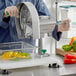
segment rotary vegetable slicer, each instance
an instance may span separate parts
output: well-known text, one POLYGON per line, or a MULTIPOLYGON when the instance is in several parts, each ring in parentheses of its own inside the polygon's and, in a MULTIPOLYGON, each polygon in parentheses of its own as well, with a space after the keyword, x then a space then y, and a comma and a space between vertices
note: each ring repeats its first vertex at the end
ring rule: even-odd
MULTIPOLYGON (((55 25, 55 22, 49 22, 51 21, 50 18, 51 17, 45 16, 38 16, 38 14, 34 6, 29 2, 23 2, 25 3, 21 3, 17 5, 17 7, 19 10, 19 18, 17 18, 15 19, 16 27, 18 35, 18 36, 20 39, 24 38, 28 38, 32 37, 34 39, 38 39, 39 43, 38 50, 38 56, 34 55, 37 53, 30 54, 32 55, 32 58, 27 60, 26 59, 19 61, 4 61, 0 60, 0 70, 1 68, 4 72, 4 73, 8 70, 6 69, 11 69, 22 68, 27 67, 38 66, 46 64, 57 63, 57 62, 60 63, 60 60, 56 59, 56 57, 55 57, 50 54, 51 55, 45 54, 43 54, 41 50, 42 48, 42 38, 44 33, 48 33, 50 34, 47 36, 51 36, 51 32, 52 28, 51 30, 51 25, 55 25)), ((16 45, 18 43, 12 43, 16 45)), ((8 46, 8 42, 6 45, 8 46)), ((44 52, 47 50, 43 50, 44 52)))
POLYGON ((50 17, 48 16, 38 16, 37 10, 36 9, 32 3, 28 2, 23 2, 25 3, 21 3, 17 5, 17 7, 19 11, 19 18, 17 18, 15 19, 16 27, 18 35, 18 36, 20 39, 24 38, 28 38, 32 37, 34 39, 38 39, 38 43, 39 45, 38 44, 39 49, 38 51, 40 55, 41 54, 42 44, 42 38, 46 32, 47 33, 48 33, 50 37, 51 35, 51 29, 52 31, 51 26, 52 25, 56 24, 54 23, 56 22, 51 22, 50 17))

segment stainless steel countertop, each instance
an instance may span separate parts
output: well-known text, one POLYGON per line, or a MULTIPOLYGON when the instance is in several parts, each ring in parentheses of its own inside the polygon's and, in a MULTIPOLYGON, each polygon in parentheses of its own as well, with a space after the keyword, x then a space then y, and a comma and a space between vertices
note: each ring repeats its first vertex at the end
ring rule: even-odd
MULTIPOLYGON (((48 65, 40 66, 27 68, 18 69, 8 70, 8 71, 12 72, 8 75, 3 75, 6 76, 76 76, 76 64, 69 64, 67 65, 62 63, 63 61, 63 57, 59 56, 53 56, 57 58, 62 62, 60 63, 61 67, 59 68, 48 68, 48 65)), ((0 74, 0 76, 4 76, 2 75, 0 74)), ((0 71, 1 71, 1 70, 0 69, 0 71)))

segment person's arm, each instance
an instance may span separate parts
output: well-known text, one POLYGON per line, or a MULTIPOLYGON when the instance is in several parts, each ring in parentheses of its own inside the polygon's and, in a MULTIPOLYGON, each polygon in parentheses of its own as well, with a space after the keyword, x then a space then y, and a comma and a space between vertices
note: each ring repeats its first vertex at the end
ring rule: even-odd
POLYGON ((40 17, 42 15, 45 16, 50 16, 49 10, 48 9, 43 1, 44 0, 37 0, 36 4, 37 2, 36 7, 36 8, 40 17))
POLYGON ((1 9, 3 10, 0 10, 0 27, 5 28, 7 28, 9 24, 9 16, 8 18, 4 18, 4 13, 5 9, 1 9))
POLYGON ((56 24, 54 29, 52 33, 52 35, 55 39, 59 41, 61 37, 62 33, 62 32, 67 31, 70 29, 70 20, 68 18, 67 20, 63 20, 62 22, 56 24))

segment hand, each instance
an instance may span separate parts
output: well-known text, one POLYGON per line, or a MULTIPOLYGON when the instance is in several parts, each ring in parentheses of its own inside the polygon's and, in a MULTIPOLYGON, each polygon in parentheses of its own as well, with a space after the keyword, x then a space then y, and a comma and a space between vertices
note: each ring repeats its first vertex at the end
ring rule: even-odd
POLYGON ((18 14, 19 12, 16 6, 10 6, 6 8, 4 13, 4 17, 10 16, 13 17, 19 17, 18 14), (8 16, 6 12, 10 13, 9 14, 8 16))
POLYGON ((60 23, 59 22, 58 28, 58 32, 62 32, 67 31, 70 29, 70 20, 68 19, 66 20, 65 20, 60 23))
POLYGON ((70 1, 76 1, 76 0, 67 0, 70 1))

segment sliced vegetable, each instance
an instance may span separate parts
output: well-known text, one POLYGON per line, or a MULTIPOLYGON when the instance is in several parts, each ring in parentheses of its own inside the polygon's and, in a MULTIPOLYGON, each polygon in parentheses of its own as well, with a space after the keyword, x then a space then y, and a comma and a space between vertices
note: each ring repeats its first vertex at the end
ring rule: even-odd
POLYGON ((19 52, 20 55, 30 56, 30 54, 28 53, 23 52, 19 52))
POLYGON ((71 50, 72 48, 72 46, 70 45, 64 45, 61 47, 65 50, 63 51, 67 51, 66 52, 71 50))
POLYGON ((13 51, 9 51, 4 53, 3 53, 1 58, 4 59, 11 59, 11 57, 14 58, 13 55, 13 51))
POLYGON ((14 59, 18 60, 23 58, 24 59, 30 59, 31 57, 32 56, 28 53, 21 52, 15 51, 9 51, 4 53, 3 53, 1 58, 4 60, 13 59, 14 59))

